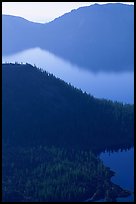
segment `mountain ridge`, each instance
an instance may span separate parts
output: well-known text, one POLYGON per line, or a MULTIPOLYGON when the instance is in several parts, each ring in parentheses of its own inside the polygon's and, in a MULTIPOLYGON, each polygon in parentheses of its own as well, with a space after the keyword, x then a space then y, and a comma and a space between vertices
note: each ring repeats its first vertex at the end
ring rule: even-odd
MULTIPOLYGON (((34 23, 43 24, 43 25, 46 24, 50 23, 55 20, 57 20, 57 19, 62 17, 72 12, 74 12, 78 10, 92 6, 105 6, 103 5, 105 4, 101 5, 97 3, 94 4, 89 6, 82 6, 76 9, 73 9, 69 12, 65 12, 67 13, 60 15, 62 16, 57 17, 51 21, 50 22, 46 22, 42 23, 29 20, 27 18, 16 15, 18 16, 15 15, 7 14, 2 14, 3 18, 4 16, 7 17, 16 17, 21 18, 27 21, 34 23)), ((134 7, 134 5, 125 4, 121 3, 116 3, 115 5, 122 5, 132 7, 134 7)), ((113 5, 112 3, 108 3, 105 5, 113 5)))
POLYGON ((65 59, 76 65, 86 68, 93 71, 106 70, 104 71, 116 70, 114 71, 123 70, 133 70, 134 64, 134 28, 133 9, 133 5, 116 4, 112 5, 111 4, 107 5, 93 5, 79 8, 63 15, 48 23, 42 24, 37 24, 33 23, 31 26, 30 22, 28 27, 19 23, 14 27, 19 29, 13 29, 14 22, 12 22, 12 29, 8 23, 8 19, 3 21, 2 35, 3 37, 3 47, 2 45, 3 54, 8 54, 31 48, 38 47, 49 51, 55 54, 60 57, 65 59))

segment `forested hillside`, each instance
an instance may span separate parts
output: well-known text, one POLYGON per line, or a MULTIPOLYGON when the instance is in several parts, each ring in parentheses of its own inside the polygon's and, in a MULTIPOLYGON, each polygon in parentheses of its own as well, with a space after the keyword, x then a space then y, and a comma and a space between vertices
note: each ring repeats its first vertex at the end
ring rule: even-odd
POLYGON ((56 78, 52 75, 28 64, 24 65, 16 64, 2 64, 2 128, 3 142, 18 146, 22 146, 49 145, 54 145, 61 147, 83 149, 90 149, 95 152, 106 149, 113 149, 122 147, 129 147, 133 145, 134 131, 134 114, 133 105, 124 105, 120 103, 114 103, 111 101, 97 99, 75 88, 61 80, 56 78))
POLYGON ((49 202, 54 201, 58 202, 67 201, 84 201, 88 199, 95 201, 102 199, 113 202, 119 197, 126 197, 132 194, 131 192, 123 189, 119 186, 111 182, 111 177, 114 176, 114 172, 104 165, 96 154, 104 150, 114 150, 128 148, 133 145, 134 134, 133 130, 134 126, 134 116, 133 105, 125 105, 118 103, 114 103, 110 101, 97 99, 77 89, 48 73, 29 64, 19 64, 3 64, 2 67, 2 173, 2 202, 49 202))

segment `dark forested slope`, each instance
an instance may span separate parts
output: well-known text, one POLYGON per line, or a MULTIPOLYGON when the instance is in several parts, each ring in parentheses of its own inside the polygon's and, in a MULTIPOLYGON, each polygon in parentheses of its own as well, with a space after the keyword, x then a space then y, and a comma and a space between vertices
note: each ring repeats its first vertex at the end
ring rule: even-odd
POLYGON ((110 101, 97 99, 69 85, 63 81, 54 77, 54 76, 40 70, 28 64, 24 65, 14 64, 3 64, 2 67, 2 136, 4 144, 7 143, 15 145, 29 146, 38 145, 54 145, 58 146, 89 149, 96 150, 119 147, 131 146, 133 143, 134 114, 132 105, 125 105, 118 103, 114 103, 110 101))
POLYGON ((49 202, 53 201, 57 202, 68 201, 66 202, 77 201, 83 201, 89 198, 93 201, 101 199, 105 199, 107 201, 116 201, 116 197, 126 197, 132 193, 123 189, 117 185, 111 182, 111 177, 114 176, 114 172, 110 170, 110 168, 104 166, 101 160, 98 158, 90 151, 78 151, 73 149, 67 150, 64 148, 59 148, 53 147, 49 148, 44 146, 24 148, 16 148, 9 146, 7 146, 2 149, 3 150, 2 159, 3 164, 2 167, 2 184, 3 202, 27 202, 49 202))

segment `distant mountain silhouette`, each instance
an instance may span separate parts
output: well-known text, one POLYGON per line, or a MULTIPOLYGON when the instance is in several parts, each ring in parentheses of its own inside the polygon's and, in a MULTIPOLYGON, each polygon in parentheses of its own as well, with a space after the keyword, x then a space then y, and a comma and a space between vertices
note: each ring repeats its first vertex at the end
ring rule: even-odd
POLYGON ((51 22, 45 24, 33 23, 18 17, 7 16, 3 16, 2 21, 3 50, 3 54, 13 53, 21 50, 38 46, 43 49, 45 49, 73 63, 82 67, 85 67, 93 71, 99 71, 101 70, 110 71, 133 70, 134 64, 134 6, 117 3, 116 4, 94 5, 73 10, 69 13, 65 14, 51 22))
POLYGON ((8 15, 2 15, 2 49, 3 55, 11 54, 33 47, 37 46, 39 42, 39 36, 36 34, 41 33, 43 25, 38 23, 35 23, 28 21, 25 19, 21 17, 12 16, 8 15))
POLYGON ((133 146, 134 130, 134 114, 133 105, 124 105, 120 103, 114 103, 110 101, 97 99, 69 85, 63 81, 54 77, 54 76, 40 70, 28 64, 24 65, 14 64, 3 64, 2 67, 2 133, 3 143, 8 143, 16 146, 20 145, 24 146, 43 145, 54 145, 62 147, 84 149, 100 150, 108 148, 111 149, 127 147, 133 146))

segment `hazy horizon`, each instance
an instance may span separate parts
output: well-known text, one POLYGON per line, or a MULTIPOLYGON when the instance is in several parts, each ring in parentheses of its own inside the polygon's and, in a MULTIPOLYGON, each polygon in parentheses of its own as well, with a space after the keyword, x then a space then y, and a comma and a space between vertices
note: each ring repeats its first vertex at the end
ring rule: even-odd
POLYGON ((96 3, 99 4, 116 3, 121 3, 130 5, 134 5, 134 2, 2 2, 2 14, 9 15, 17 16, 22 17, 30 21, 40 23, 45 23, 49 22, 62 15, 69 12, 74 9, 77 9, 81 7, 88 6, 92 5, 96 3))

